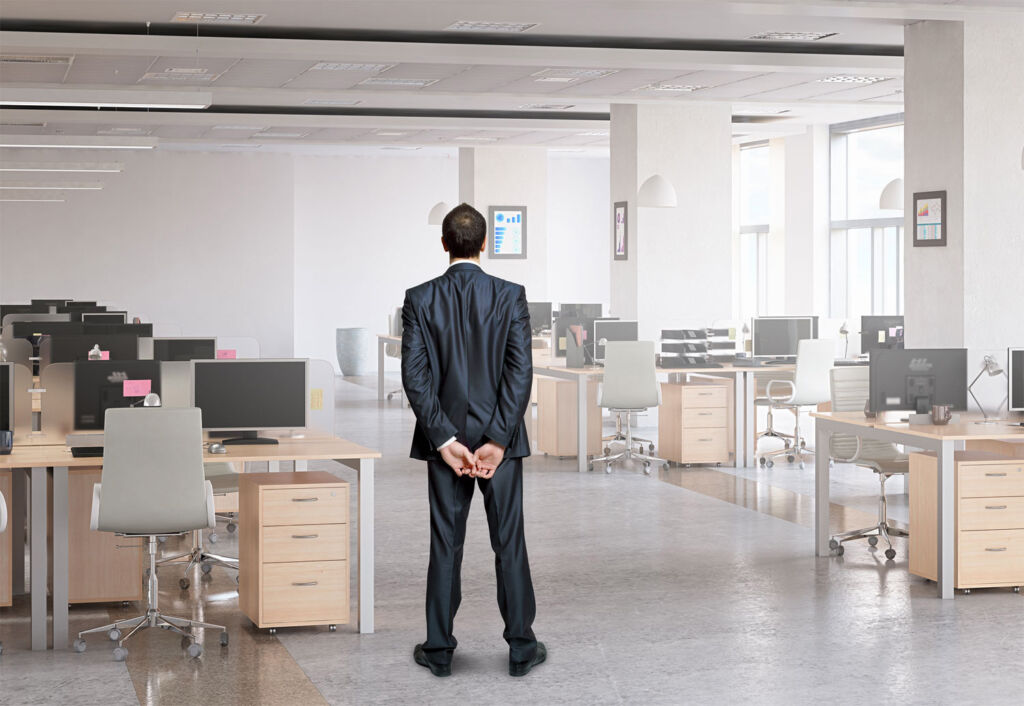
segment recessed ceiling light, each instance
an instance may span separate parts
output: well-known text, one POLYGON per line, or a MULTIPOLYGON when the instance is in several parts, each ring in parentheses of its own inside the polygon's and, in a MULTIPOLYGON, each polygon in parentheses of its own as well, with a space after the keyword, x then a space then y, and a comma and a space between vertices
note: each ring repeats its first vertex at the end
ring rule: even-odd
POLYGON ((539 23, 505 22, 471 21, 462 20, 454 23, 445 28, 446 31, 487 32, 501 32, 514 33, 523 32, 537 27, 539 23))
POLYGON ((139 127, 112 127, 96 131, 98 135, 138 135, 145 136, 151 134, 152 130, 139 127))
POLYGON ((837 36, 838 33, 812 32, 765 32, 748 37, 748 39, 753 40, 782 41, 815 41, 830 37, 837 36))
POLYGON ((254 24, 258 23, 265 18, 265 14, 237 13, 197 12, 178 11, 172 18, 172 22, 198 23, 201 24, 254 24))
POLYGON ((257 126, 241 125, 216 125, 209 128, 212 130, 235 131, 251 131, 251 132, 260 130, 261 128, 257 126))
POLYGON ((375 130, 374 133, 379 136, 386 136, 393 137, 404 136, 409 134, 408 132, 400 131, 375 130))
POLYGON ((574 104, 537 103, 535 104, 527 104, 519 106, 520 109, 529 110, 566 110, 574 107, 574 104))
POLYGON ((735 115, 756 116, 768 116, 785 114, 791 111, 785 108, 780 108, 766 107, 762 108, 758 107, 746 107, 742 108, 736 108, 734 113, 735 115))
POLYGON ((174 71, 169 71, 165 72, 148 72, 144 74, 140 80, 173 81, 192 81, 211 82, 218 78, 220 74, 201 73, 190 73, 174 71))
POLYGON ((55 65, 68 64, 71 60, 71 56, 51 56, 29 55, 0 55, 0 63, 23 64, 48 64, 55 65))
POLYGON ((120 173, 123 169, 123 164, 118 162, 104 163, 79 163, 47 162, 0 162, 0 172, 47 172, 102 173, 120 173))
POLYGON ((577 136, 596 137, 605 137, 609 136, 609 131, 588 131, 586 132, 577 133, 577 136))
POLYGON ((476 136, 459 136, 452 139, 459 141, 467 141, 490 142, 497 141, 498 138, 494 137, 476 136))
POLYGON ((252 144, 242 143, 232 144, 221 144, 219 148, 226 149, 258 149, 263 145, 257 144, 252 144))
POLYGON ((604 69, 570 68, 547 68, 532 74, 535 81, 542 82, 551 82, 566 83, 582 79, 592 79, 601 78, 616 73, 618 70, 604 69))
POLYGON ((817 82, 828 83, 863 84, 872 84, 888 80, 892 77, 878 76, 839 75, 833 75, 818 80, 817 82))
POLYGON ((703 85, 657 83, 643 86, 635 90, 641 91, 676 92, 692 92, 708 88, 708 86, 703 85))
POLYGON ((540 82, 563 83, 569 83, 574 81, 578 79, 572 77, 556 76, 546 76, 535 79, 535 81, 540 82))
POLYGON ((437 83, 439 79, 412 78, 382 77, 369 77, 359 82, 359 85, 374 86, 421 87, 425 87, 437 83))
POLYGON ((360 104, 360 100, 334 98, 310 98, 303 101, 303 105, 320 106, 332 106, 336 107, 341 106, 354 106, 360 104))
POLYGON ((308 132, 299 132, 273 131, 265 130, 258 133, 255 137, 260 138, 268 137, 269 138, 300 138, 308 135, 308 132))
POLYGON ((355 63, 333 62, 320 62, 309 68, 309 70, 326 71, 345 71, 371 73, 379 73, 392 68, 396 65, 395 64, 373 63, 355 63))
POLYGON ((8 199, 0 198, 0 203, 11 203, 15 202, 26 203, 64 203, 66 199, 8 199))
POLYGON ((383 146, 378 149, 385 150, 396 150, 411 151, 420 150, 421 148, 417 146, 383 146))
POLYGON ((0 190, 99 190, 103 188, 102 184, 98 182, 0 182, 0 190))

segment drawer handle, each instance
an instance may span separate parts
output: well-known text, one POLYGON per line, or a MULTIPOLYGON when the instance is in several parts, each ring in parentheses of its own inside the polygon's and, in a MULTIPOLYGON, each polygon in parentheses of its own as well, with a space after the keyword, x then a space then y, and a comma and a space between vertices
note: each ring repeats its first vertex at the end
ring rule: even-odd
POLYGON ((988 477, 1006 477, 1008 473, 1002 472, 1000 473, 986 473, 985 475, 988 477))
POLYGON ((1007 505, 1000 505, 996 506, 985 506, 986 511, 987 510, 1003 510, 1007 509, 1007 505))
POLYGON ((701 442, 710 442, 713 440, 710 438, 699 438, 698 441, 701 442))
POLYGON ((319 497, 311 497, 307 498, 292 498, 292 502, 313 502, 318 501, 319 497))
POLYGON ((1003 552, 1007 551, 1007 547, 999 547, 997 548, 986 548, 985 551, 988 552, 1003 552))
POLYGON ((292 539, 314 539, 318 538, 319 534, 311 534, 307 535, 292 535, 292 539))
POLYGON ((713 394, 709 392, 701 392, 697 394, 699 395, 697 396, 710 396, 713 394))
POLYGON ((306 587, 319 585, 317 581, 311 581, 309 582, 293 582, 292 585, 299 587, 306 587))
POLYGON ((710 416, 713 414, 710 412, 702 412, 698 413, 698 416, 710 416))

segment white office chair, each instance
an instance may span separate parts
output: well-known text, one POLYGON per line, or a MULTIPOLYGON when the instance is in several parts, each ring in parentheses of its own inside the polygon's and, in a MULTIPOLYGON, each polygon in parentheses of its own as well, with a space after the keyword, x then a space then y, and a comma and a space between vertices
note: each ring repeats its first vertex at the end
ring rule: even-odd
MULTIPOLYGON (((389 316, 389 322, 388 331, 389 335, 401 337, 403 333, 402 312, 402 308, 396 308, 395 313, 389 316)), ((385 356, 401 360, 401 345, 397 343, 387 343, 385 346, 385 356)), ((402 397, 404 388, 400 387, 398 389, 390 391, 386 394, 386 398, 389 402, 397 395, 402 397)))
POLYGON ((665 460, 646 454, 634 452, 634 440, 632 433, 631 415, 661 405, 661 390, 655 365, 655 344, 650 341, 628 342, 609 342, 605 345, 605 363, 604 378, 599 397, 599 405, 617 416, 617 426, 621 426, 621 420, 625 418, 624 448, 621 452, 609 453, 592 461, 589 466, 590 470, 594 470, 594 464, 601 462, 606 463, 606 472, 610 474, 612 462, 621 458, 628 460, 636 458, 644 462, 644 473, 651 474, 651 463, 668 464, 665 460))
MULTIPOLYGON (((878 511, 878 523, 871 527, 837 534, 830 539, 829 546, 837 555, 843 555, 845 542, 866 538, 870 546, 877 546, 880 536, 889 545, 885 552, 886 559, 894 559, 896 554, 891 541, 892 536, 908 537, 908 531, 890 525, 888 521, 885 488, 886 481, 894 475, 907 475, 909 468, 909 456, 901 452, 895 444, 866 439, 846 434, 831 434, 829 443, 831 460, 843 463, 850 463, 870 469, 879 475, 880 491, 878 511)), ((831 372, 831 393, 832 407, 834 412, 863 411, 869 396, 869 368, 865 366, 835 367, 831 372)))
MULTIPOLYGON (((5 497, 1 491, 0 494, 0 534, 3 534, 6 530, 8 520, 7 516, 8 516, 5 497)), ((2 642, 0 642, 0 654, 2 654, 3 646, 2 642)))
POLYGON ((159 611, 156 557, 159 537, 182 535, 193 530, 216 527, 212 484, 204 478, 201 410, 194 408, 120 408, 106 410, 104 427, 105 447, 101 483, 94 484, 91 529, 146 539, 149 559, 147 611, 144 615, 79 632, 73 648, 82 653, 86 648, 85 634, 104 632, 119 645, 114 649, 114 660, 123 661, 127 656, 125 642, 139 630, 158 627, 178 633, 188 640, 187 652, 190 657, 199 657, 203 651, 194 632, 196 628, 219 630, 221 646, 228 645, 228 633, 224 626, 165 615, 159 611), (122 629, 131 628, 123 637, 122 629))
POLYGON ((813 455, 814 450, 808 447, 800 431, 800 408, 813 407, 830 400, 829 372, 834 366, 836 343, 831 339, 806 339, 798 342, 796 366, 793 380, 773 380, 768 383, 766 391, 766 402, 769 408, 769 428, 758 436, 757 443, 767 436, 783 438, 785 448, 760 455, 759 461, 761 465, 769 468, 773 467, 775 456, 786 456, 790 464, 799 458, 800 469, 805 467, 804 456, 813 455), (774 431, 773 412, 781 409, 790 410, 795 416, 795 427, 793 436, 774 431), (789 390, 780 390, 784 386, 789 390))

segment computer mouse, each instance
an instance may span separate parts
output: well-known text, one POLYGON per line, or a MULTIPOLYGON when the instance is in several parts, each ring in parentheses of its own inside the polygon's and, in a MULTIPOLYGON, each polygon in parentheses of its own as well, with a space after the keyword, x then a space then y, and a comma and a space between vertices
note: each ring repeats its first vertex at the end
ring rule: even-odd
POLYGON ((227 449, 223 444, 217 443, 211 443, 208 449, 209 453, 214 454, 227 454, 227 449))

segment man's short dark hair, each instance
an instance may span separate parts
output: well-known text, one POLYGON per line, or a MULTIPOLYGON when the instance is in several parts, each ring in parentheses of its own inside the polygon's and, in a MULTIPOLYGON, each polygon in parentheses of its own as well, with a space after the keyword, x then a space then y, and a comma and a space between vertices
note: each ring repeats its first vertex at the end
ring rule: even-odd
POLYGON ((466 203, 462 203, 451 210, 445 217, 442 224, 442 237, 450 256, 454 258, 474 258, 479 256, 485 240, 487 228, 485 218, 475 209, 466 203))

